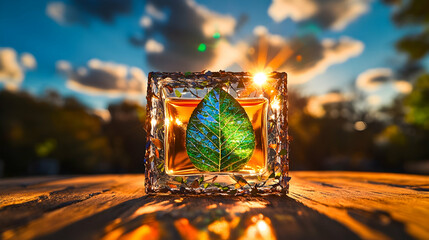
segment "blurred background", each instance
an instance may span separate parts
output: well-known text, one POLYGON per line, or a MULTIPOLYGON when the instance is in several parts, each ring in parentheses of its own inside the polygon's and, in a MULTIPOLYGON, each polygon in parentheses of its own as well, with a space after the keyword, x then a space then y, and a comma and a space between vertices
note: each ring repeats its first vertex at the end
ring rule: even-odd
POLYGON ((339 170, 404 172, 429 174, 429 19, 429 0, 274 0, 270 1, 182 0, 52 0, 46 1, 16 0, 0 2, 0 176, 5 177, 29 175, 143 172, 145 103, 147 73, 151 71, 198 71, 207 70, 254 71, 284 71, 289 73, 290 102, 291 170, 339 170))

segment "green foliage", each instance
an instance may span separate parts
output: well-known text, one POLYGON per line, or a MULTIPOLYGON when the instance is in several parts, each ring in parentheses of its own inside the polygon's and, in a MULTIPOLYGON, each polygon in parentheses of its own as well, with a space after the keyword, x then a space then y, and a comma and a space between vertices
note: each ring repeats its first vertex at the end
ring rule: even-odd
POLYGON ((192 162, 196 168, 202 171, 220 172, 223 171, 236 171, 243 167, 249 160, 253 153, 255 146, 255 137, 252 125, 243 107, 230 95, 219 87, 214 87, 204 98, 198 105, 193 112, 189 121, 186 133, 186 144, 187 152, 192 162))
POLYGON ((383 159, 375 157, 375 150, 374 139, 382 130, 382 124, 357 111, 354 103, 341 103, 326 105, 325 108, 326 114, 322 117, 315 117, 306 112, 307 98, 302 96, 295 91, 289 91, 289 134, 291 137, 290 156, 291 162, 291 169, 298 170, 308 170, 312 169, 317 170, 323 169, 338 170, 374 170, 375 165, 383 159), (363 120, 367 123, 367 129, 361 132, 354 130, 353 125, 356 119, 363 120))
POLYGON ((410 60, 419 60, 426 56, 429 52, 429 1, 423 0, 408 0, 410 1, 398 0, 393 1, 391 0, 384 0, 386 3, 396 5, 398 10, 393 14, 393 19, 396 24, 400 26, 410 25, 413 26, 421 26, 422 30, 420 33, 412 35, 405 36, 396 43, 397 49, 408 54, 410 60))
POLYGON ((419 34, 411 36, 406 36, 399 40, 396 45, 397 49, 403 52, 406 52, 411 60, 419 60, 425 57, 429 52, 429 32, 424 32, 419 34))
POLYGON ((127 171, 143 171, 141 162, 144 150, 145 137, 140 120, 145 118, 144 109, 135 105, 126 104, 121 108, 123 112, 130 113, 121 115, 124 119, 112 118, 111 123, 105 123, 98 117, 90 113, 91 111, 75 99, 71 98, 62 99, 59 95, 53 92, 49 92, 43 98, 37 99, 26 93, 22 92, 14 93, 6 91, 0 91, 0 160, 5 162, 5 176, 24 175, 29 173, 36 174, 38 170, 34 170, 39 162, 45 159, 49 159, 58 163, 60 167, 60 173, 89 173, 127 171))
POLYGON ((55 150, 57 143, 55 139, 47 139, 47 140, 41 143, 36 145, 35 149, 36 153, 39 157, 45 157, 47 156, 55 150))
POLYGON ((108 107, 111 117, 111 121, 105 124, 104 129, 104 133, 109 141, 110 148, 112 152, 111 160, 112 168, 117 172, 143 172, 143 168, 142 164, 145 151, 146 134, 145 134, 143 125, 146 117, 145 108, 137 103, 125 101, 117 104, 113 104, 108 107))
POLYGON ((408 108, 409 110, 406 115, 406 119, 409 123, 414 124, 422 128, 422 129, 429 130, 429 74, 425 74, 420 77, 416 82, 412 91, 405 99, 404 103, 408 108))

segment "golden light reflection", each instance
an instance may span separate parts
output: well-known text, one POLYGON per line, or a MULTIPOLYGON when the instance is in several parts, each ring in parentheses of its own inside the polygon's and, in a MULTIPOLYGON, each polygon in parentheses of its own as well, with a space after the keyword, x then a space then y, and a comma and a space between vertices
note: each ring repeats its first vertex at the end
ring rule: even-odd
POLYGON ((152 119, 151 122, 152 126, 155 126, 157 122, 157 120, 156 119, 152 119))
MULTIPOLYGON (((273 71, 277 71, 284 63, 294 58, 294 55, 296 55, 297 51, 292 50, 288 44, 278 49, 276 44, 272 44, 269 36, 261 35, 258 42, 256 47, 249 48, 247 52, 249 58, 243 58, 239 61, 237 63, 243 70, 249 72, 254 75, 261 73, 269 73, 273 71)), ((302 61, 302 56, 297 54, 296 59, 298 62, 302 61)))
POLYGON ((190 223, 188 219, 184 218, 180 218, 174 222, 174 225, 179 233, 181 235, 182 239, 193 240, 202 240, 209 239, 208 232, 199 230, 190 223))
POLYGON ((171 124, 169 123, 174 121, 173 120, 170 116, 170 118, 165 118, 165 125, 168 129, 168 126, 171 124))
POLYGON ((263 72, 259 72, 255 74, 253 78, 254 81, 257 85, 262 86, 267 80, 267 75, 263 72))
POLYGON ((224 219, 219 220, 215 221, 209 225, 208 224, 208 229, 211 233, 212 232, 220 237, 220 239, 229 239, 230 235, 230 224, 224 219))
POLYGON ((139 227, 133 231, 126 234, 120 237, 122 238, 119 239, 127 240, 146 239, 151 239, 155 240, 160 239, 160 234, 159 229, 160 228, 148 225, 146 225, 146 224, 139 227))
POLYGON ((271 225, 271 222, 269 218, 264 216, 261 214, 254 216, 249 220, 251 220, 251 224, 246 228, 244 235, 240 237, 240 240, 254 239, 269 240, 275 240, 276 238, 275 234, 271 225))
POLYGON ((123 226, 117 227, 120 222, 116 221, 112 222, 105 230, 107 234, 103 236, 102 240, 114 240, 119 239, 123 240, 146 239, 151 239, 156 240, 161 238, 161 233, 160 229, 159 222, 155 220, 153 220, 146 224, 143 224, 135 229, 128 231, 123 226))
POLYGON ((178 126, 181 126, 183 124, 178 117, 177 119, 176 117, 175 122, 178 126))
POLYGON ((274 110, 279 110, 280 108, 280 102, 278 98, 276 96, 271 103, 271 108, 274 110))
POLYGON ((169 204, 169 201, 163 201, 161 202, 152 204, 148 204, 141 207, 136 210, 131 217, 131 218, 135 218, 135 217, 159 211, 167 208, 172 207, 172 204, 169 204))

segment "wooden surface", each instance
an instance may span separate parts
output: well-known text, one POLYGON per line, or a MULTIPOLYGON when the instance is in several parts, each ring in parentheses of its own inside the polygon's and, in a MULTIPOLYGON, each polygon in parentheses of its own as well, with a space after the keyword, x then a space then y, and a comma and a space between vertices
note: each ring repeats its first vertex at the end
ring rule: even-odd
POLYGON ((289 197, 272 196, 268 197, 200 197, 170 196, 145 196, 143 186, 143 175, 114 175, 65 177, 43 177, 0 180, 0 235, 2 239, 191 239, 361 239, 429 239, 429 176, 395 174, 337 172, 293 172, 289 197))

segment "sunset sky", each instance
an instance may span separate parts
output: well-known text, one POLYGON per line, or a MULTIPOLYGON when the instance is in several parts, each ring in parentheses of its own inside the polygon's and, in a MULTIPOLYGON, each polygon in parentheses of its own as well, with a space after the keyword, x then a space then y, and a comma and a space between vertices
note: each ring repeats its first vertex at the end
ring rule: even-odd
MULTIPOLYGON (((258 55, 267 48, 266 69, 289 72, 290 87, 298 87, 305 95, 318 95, 321 101, 329 101, 331 90, 351 91, 352 86, 366 93, 368 101, 375 105, 388 102, 394 95, 410 92, 411 86, 405 77, 397 73, 406 58, 395 50, 394 44, 401 36, 419 29, 396 27, 390 18, 395 9, 385 5, 380 1, 360 0, 280 0, 266 1, 174 0, 142 1, 96 0, 46 1, 17 0, 0 2, 0 87, 15 91, 19 89, 38 95, 49 89, 54 89, 66 96, 74 96, 91 107, 99 109, 107 108, 108 104, 126 98, 144 102, 144 92, 147 73, 151 71, 200 71, 204 69, 214 70, 253 71, 258 68, 258 55), (277 61, 270 62, 280 52, 277 61)), ((422 64, 429 67, 427 59, 422 64)))

